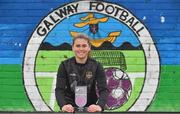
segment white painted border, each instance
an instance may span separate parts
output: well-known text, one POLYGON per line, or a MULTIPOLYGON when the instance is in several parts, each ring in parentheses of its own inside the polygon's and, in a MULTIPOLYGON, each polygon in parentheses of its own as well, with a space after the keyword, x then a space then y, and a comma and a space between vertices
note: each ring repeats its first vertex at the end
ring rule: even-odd
MULTIPOLYGON (((144 86, 140 95, 139 98, 129 110, 130 111, 144 111, 150 103, 152 100, 155 94, 158 85, 159 77, 160 66, 159 57, 155 46, 151 36, 145 26, 141 23, 140 25, 144 26, 145 28, 139 38, 140 43, 141 43, 143 48, 145 51, 146 60, 147 64, 146 69, 146 76, 144 86), (148 46, 144 44, 152 44, 148 46), (153 80, 148 80, 151 79, 153 80)), ((36 110, 37 111, 51 111, 51 110, 42 99, 40 94, 37 88, 35 80, 35 72, 34 74, 35 62, 36 56, 40 45, 42 41, 47 37, 45 36, 42 37, 37 34, 35 30, 30 39, 27 46, 24 58, 23 73, 24 78, 25 86, 28 96, 36 110)), ((95 12, 100 13, 96 11, 89 11, 88 7, 89 3, 89 0, 85 0, 87 1, 83 1, 73 2, 75 3, 79 3, 79 6, 78 13, 89 12, 95 12)), ((110 4, 117 7, 124 9, 131 15, 132 15, 129 11, 122 7, 115 4, 103 2, 101 3, 106 4, 110 4)), ((49 15, 52 15, 55 10, 47 16, 44 18, 38 26, 43 26, 42 22, 43 22, 44 19, 49 20, 49 15)), ((105 12, 101 12, 101 14, 105 14, 107 15, 105 12)), ((74 14, 71 14, 67 16, 67 17, 73 15, 74 14)), ((117 17, 116 19, 120 21, 117 17)), ((108 15, 110 16, 112 16, 113 15, 108 15)), ((63 18, 64 20, 66 17, 63 18)), ((52 26, 51 31, 53 27, 52 26)), ((74 3, 69 3, 72 4, 74 3)))

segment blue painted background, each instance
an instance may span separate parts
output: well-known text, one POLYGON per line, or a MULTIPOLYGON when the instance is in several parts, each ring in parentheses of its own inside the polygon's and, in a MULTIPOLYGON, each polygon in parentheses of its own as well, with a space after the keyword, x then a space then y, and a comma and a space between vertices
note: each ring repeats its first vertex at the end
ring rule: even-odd
MULTIPOLYGON (((0 64, 22 64, 23 52, 27 44, 28 40, 32 32, 40 21, 45 16, 54 9, 60 6, 65 3, 71 2, 74 0, 51 0, 53 1, 47 0, 25 0, 27 1, 21 0, 1 0, 0 3, 0 48, 1 52, 0 57, 0 64)), ((165 0, 161 1, 151 0, 138 0, 134 1, 128 0, 113 0, 112 2, 119 4, 125 7, 131 11, 135 15, 146 25, 150 32, 156 44, 159 51, 160 55, 161 64, 180 64, 180 54, 176 52, 180 49, 180 45, 178 45, 180 42, 180 37, 179 39, 180 34, 179 29, 180 31, 180 1, 176 0, 165 0), (163 20, 164 17, 164 22, 163 20)))

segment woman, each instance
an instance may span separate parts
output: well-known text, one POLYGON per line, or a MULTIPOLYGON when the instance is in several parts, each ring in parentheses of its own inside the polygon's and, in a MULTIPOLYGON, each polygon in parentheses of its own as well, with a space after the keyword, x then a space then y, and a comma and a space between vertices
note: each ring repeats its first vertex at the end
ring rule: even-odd
POLYGON ((103 111, 107 100, 108 92, 106 81, 106 77, 102 66, 100 63, 93 59, 88 55, 90 55, 91 47, 89 38, 86 35, 82 34, 78 34, 73 40, 72 49, 75 55, 75 56, 64 61, 63 61, 59 67, 57 77, 56 87, 55 91, 57 102, 63 112, 74 112, 77 106, 75 103, 75 98, 74 87, 75 85, 80 86, 87 86, 87 102, 85 106, 86 107, 88 112, 99 112, 103 111), (96 87, 97 85, 98 95, 100 97, 97 97, 96 92, 96 87))

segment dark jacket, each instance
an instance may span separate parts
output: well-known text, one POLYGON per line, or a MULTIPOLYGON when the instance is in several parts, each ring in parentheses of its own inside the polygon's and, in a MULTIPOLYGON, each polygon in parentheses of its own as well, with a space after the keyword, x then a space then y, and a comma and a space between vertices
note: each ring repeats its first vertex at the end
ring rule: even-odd
POLYGON ((71 58, 66 60, 61 63, 58 70, 56 86, 55 93, 58 105, 59 105, 61 109, 65 104, 71 104, 75 107, 77 107, 75 103, 74 83, 75 82, 77 82, 77 85, 80 86, 87 86, 87 103, 85 107, 87 107, 92 104, 96 104, 100 105, 103 110, 107 100, 108 94, 108 90, 106 82, 106 77, 104 71, 104 70, 101 64, 95 60, 91 58, 88 58, 85 64, 80 64, 76 62, 75 57, 73 57, 71 58), (97 97, 96 90, 96 84, 97 86, 97 90, 99 91, 97 97))

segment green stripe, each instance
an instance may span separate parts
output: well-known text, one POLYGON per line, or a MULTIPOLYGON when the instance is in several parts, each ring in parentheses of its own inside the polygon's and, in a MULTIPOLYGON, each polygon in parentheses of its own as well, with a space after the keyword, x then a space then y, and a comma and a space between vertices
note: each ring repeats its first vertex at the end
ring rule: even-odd
MULTIPOLYGON (((36 64, 35 71, 38 72, 57 72, 60 62, 66 59, 66 57, 69 58, 73 56, 73 52, 71 51, 39 51, 38 55, 36 59, 36 64)), ((113 57, 118 55, 115 55, 119 52, 122 52, 124 54, 127 67, 126 73, 127 72, 144 72, 145 70, 145 61, 143 51, 134 50, 132 51, 127 50, 123 51, 117 50, 103 50, 99 51, 97 50, 92 51, 100 54, 97 55, 101 57, 104 57, 104 59, 101 60, 105 62, 105 58, 106 57, 104 53, 105 51, 106 53, 106 54, 111 52, 115 54, 111 56, 113 57), (104 55, 101 55, 102 51, 104 55)), ((116 61, 116 59, 112 59, 112 61, 116 61)), ((115 67, 120 67, 120 63, 118 66, 115 67)), ((107 64, 103 66, 106 67, 107 65, 107 64)), ((96 54, 95 56, 97 56, 96 54)), ((111 66, 113 66, 112 64, 111 66)))
POLYGON ((23 83, 22 74, 22 66, 20 65, 0 65, 0 111, 34 111, 33 108, 30 103, 26 95, 26 94, 23 83))
POLYGON ((175 112, 180 111, 180 92, 180 66, 178 65, 163 65, 162 67, 161 65, 161 70, 160 81, 158 89, 153 102, 150 106, 147 111, 152 111, 157 112, 161 111, 162 112, 168 112, 172 111, 175 112))

